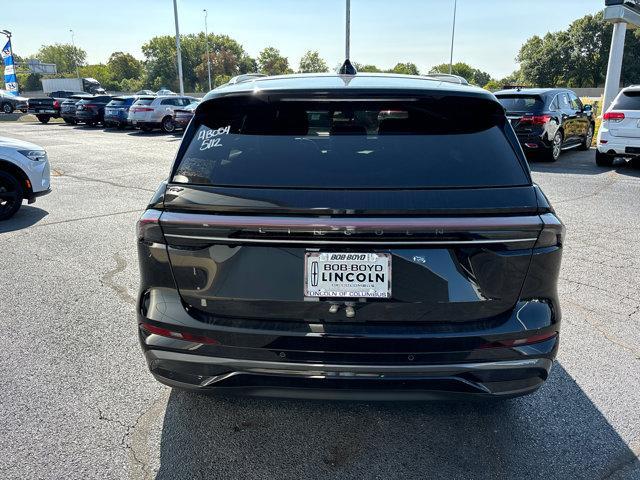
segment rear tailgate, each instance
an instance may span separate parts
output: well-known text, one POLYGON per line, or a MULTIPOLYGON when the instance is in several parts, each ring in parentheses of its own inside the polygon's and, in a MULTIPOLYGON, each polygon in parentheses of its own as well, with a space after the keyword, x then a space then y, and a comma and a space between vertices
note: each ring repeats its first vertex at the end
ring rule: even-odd
POLYGON ((309 264, 305 264, 305 256, 325 252, 354 253, 376 253, 390 256, 390 292, 389 298, 350 299, 357 302, 358 319, 370 321, 428 321, 439 322, 462 321, 491 317, 511 310, 516 303, 542 223, 536 212, 535 195, 532 188, 521 188, 495 192, 483 191, 410 192, 359 192, 358 197, 346 202, 343 193, 327 192, 228 191, 171 185, 169 189, 161 221, 175 278, 184 301, 190 306, 213 315, 274 319, 293 319, 313 322, 331 320, 330 305, 349 299, 310 298, 304 294, 309 285, 309 264), (284 207, 300 213, 309 202, 317 202, 329 212, 339 203, 348 210, 357 211, 366 205, 368 216, 282 215, 284 207), (440 203, 445 199, 451 207, 420 214, 409 206, 429 202, 440 203), (398 218, 384 215, 390 205, 406 207, 411 216, 398 218), (465 208, 456 209, 455 204, 464 204, 472 200, 476 208, 476 216, 465 208), (379 205, 380 216, 371 217, 373 205, 379 205), (286 203, 296 198, 300 198, 300 204, 286 203))
POLYGON ((177 287, 189 310, 203 315, 319 322, 341 319, 330 306, 353 303, 358 322, 457 322, 492 318, 514 310, 542 224, 528 171, 510 143, 502 110, 493 117, 497 104, 486 105, 453 98, 406 104, 369 103, 277 104, 274 110, 250 102, 238 108, 214 101, 215 111, 202 106, 186 134, 160 218, 177 287), (378 113, 390 110, 397 112, 393 119, 378 113))
POLYGON ((612 105, 611 109, 624 114, 624 119, 617 121, 608 121, 607 124, 610 134, 614 137, 633 138, 637 139, 640 138, 640 91, 629 90, 621 92, 612 105))

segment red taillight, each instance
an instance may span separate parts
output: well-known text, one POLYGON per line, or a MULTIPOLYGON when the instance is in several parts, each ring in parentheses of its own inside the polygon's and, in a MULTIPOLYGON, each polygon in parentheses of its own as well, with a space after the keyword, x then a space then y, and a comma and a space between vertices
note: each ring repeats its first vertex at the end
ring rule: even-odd
POLYGON ((550 121, 553 118, 549 115, 538 115, 536 116, 525 116, 520 119, 520 124, 524 124, 543 125, 550 121))
POLYGON ((187 332, 178 332, 146 323, 142 323, 140 326, 146 331, 151 334, 155 334, 160 336, 198 343, 213 345, 219 344, 219 342, 212 338, 187 332))
POLYGON ((59 102, 58 100, 54 100, 53 105, 54 108, 59 108, 60 106, 59 102))
POLYGON ((603 115, 603 120, 613 121, 616 122, 620 122, 624 120, 626 115, 622 112, 608 112, 603 115))
POLYGON ((97 105, 95 104, 85 104, 84 107, 87 108, 97 108, 97 105))
POLYGON ((137 223, 136 227, 138 240, 142 242, 155 243, 164 243, 164 237, 159 222, 162 212, 157 210, 150 209, 145 211, 137 223))
POLYGON ((485 349, 490 348, 506 348, 522 346, 538 343, 549 340, 557 336, 557 332, 553 332, 549 333, 544 333, 531 336, 523 338, 516 339, 502 340, 490 342, 484 344, 479 347, 485 349))
POLYGON ((131 110, 134 112, 147 112, 152 111, 155 109, 148 107, 133 107, 131 110))

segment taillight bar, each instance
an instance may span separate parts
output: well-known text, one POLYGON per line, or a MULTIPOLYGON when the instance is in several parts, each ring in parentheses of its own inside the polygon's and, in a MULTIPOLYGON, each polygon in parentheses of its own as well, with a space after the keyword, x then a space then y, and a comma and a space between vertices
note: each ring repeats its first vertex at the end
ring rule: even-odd
POLYGON ((154 111, 154 108, 148 107, 132 107, 131 110, 133 112, 145 112, 154 111))
POLYGON ((520 124, 524 124, 528 123, 536 125, 543 125, 550 121, 553 118, 549 115, 534 115, 532 116, 523 116, 520 120, 520 124))
POLYGON ((603 120, 611 121, 616 122, 620 122, 624 120, 626 115, 622 112, 618 112, 612 111, 610 112, 606 112, 603 116, 603 120))

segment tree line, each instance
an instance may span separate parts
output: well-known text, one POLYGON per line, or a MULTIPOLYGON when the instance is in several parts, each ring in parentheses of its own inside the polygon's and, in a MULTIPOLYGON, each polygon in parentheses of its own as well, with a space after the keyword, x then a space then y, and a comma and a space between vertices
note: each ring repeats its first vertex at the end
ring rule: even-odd
MULTIPOLYGON (((516 58, 520 68, 505 78, 496 79, 486 72, 462 62, 453 65, 452 73, 462 76, 473 84, 494 90, 510 84, 544 87, 558 86, 575 87, 595 87, 604 84, 613 26, 605 21, 601 12, 575 20, 566 30, 530 38, 522 46, 516 58)), ((144 60, 139 60, 127 52, 113 52, 106 63, 88 64, 86 51, 69 44, 43 45, 38 52, 25 58, 18 57, 18 61, 34 58, 46 63, 56 63, 59 76, 75 77, 77 64, 80 76, 96 78, 109 91, 157 90, 162 87, 178 90, 175 38, 170 35, 154 37, 141 46, 144 60)), ((200 92, 208 90, 207 45, 208 41, 213 86, 224 84, 235 75, 257 72, 273 75, 292 73, 329 72, 329 66, 317 51, 311 50, 304 54, 295 70, 277 48, 267 46, 255 58, 250 56, 239 42, 226 35, 200 34, 181 35, 181 44, 185 91, 200 92)), ((622 77, 624 84, 640 83, 640 31, 630 31, 627 35, 622 77)), ((389 70, 370 64, 355 64, 357 71, 414 74, 438 72, 449 73, 449 64, 434 65, 428 72, 421 72, 413 62, 399 62, 389 70)), ((18 71, 19 80, 22 90, 39 90, 41 75, 18 71)))

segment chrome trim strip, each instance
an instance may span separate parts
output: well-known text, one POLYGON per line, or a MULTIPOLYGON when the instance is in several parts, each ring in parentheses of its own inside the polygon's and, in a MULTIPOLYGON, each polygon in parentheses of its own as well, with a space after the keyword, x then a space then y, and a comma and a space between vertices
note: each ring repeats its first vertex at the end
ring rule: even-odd
POLYGON ((328 240, 315 240, 311 239, 307 240, 271 239, 237 238, 220 237, 198 236, 171 234, 165 234, 166 237, 183 239, 232 243, 267 244, 299 244, 322 245, 350 245, 354 246, 367 245, 474 245, 497 244, 522 243, 530 243, 538 241, 536 237, 520 239, 503 239, 481 240, 441 241, 433 241, 429 240, 417 241, 366 241, 354 240, 350 241, 328 240))
POLYGON ((247 229, 256 228, 270 229, 274 228, 291 229, 292 231, 326 229, 330 232, 342 229, 348 229, 358 233, 361 229, 381 230, 398 229, 398 231, 433 229, 443 230, 443 232, 472 230, 478 229, 482 230, 505 229, 509 230, 526 228, 531 229, 542 228, 542 222, 539 215, 522 216, 486 217, 423 217, 413 218, 391 217, 387 218, 375 217, 358 217, 354 218, 321 216, 315 217, 259 216, 225 215, 190 213, 163 212, 160 221, 161 225, 169 227, 177 227, 188 226, 196 228, 205 227, 223 227, 247 229))
POLYGON ((305 363, 262 361, 205 356, 159 350, 153 350, 149 352, 155 359, 164 360, 182 361, 192 363, 214 365, 226 367, 231 371, 241 371, 249 373, 263 373, 272 372, 276 374, 292 374, 321 375, 343 372, 357 374, 420 374, 452 374, 477 371, 502 370, 508 370, 528 368, 536 368, 550 371, 553 362, 549 359, 545 358, 469 363, 449 364, 432 364, 422 365, 418 364, 402 365, 376 365, 305 363))

